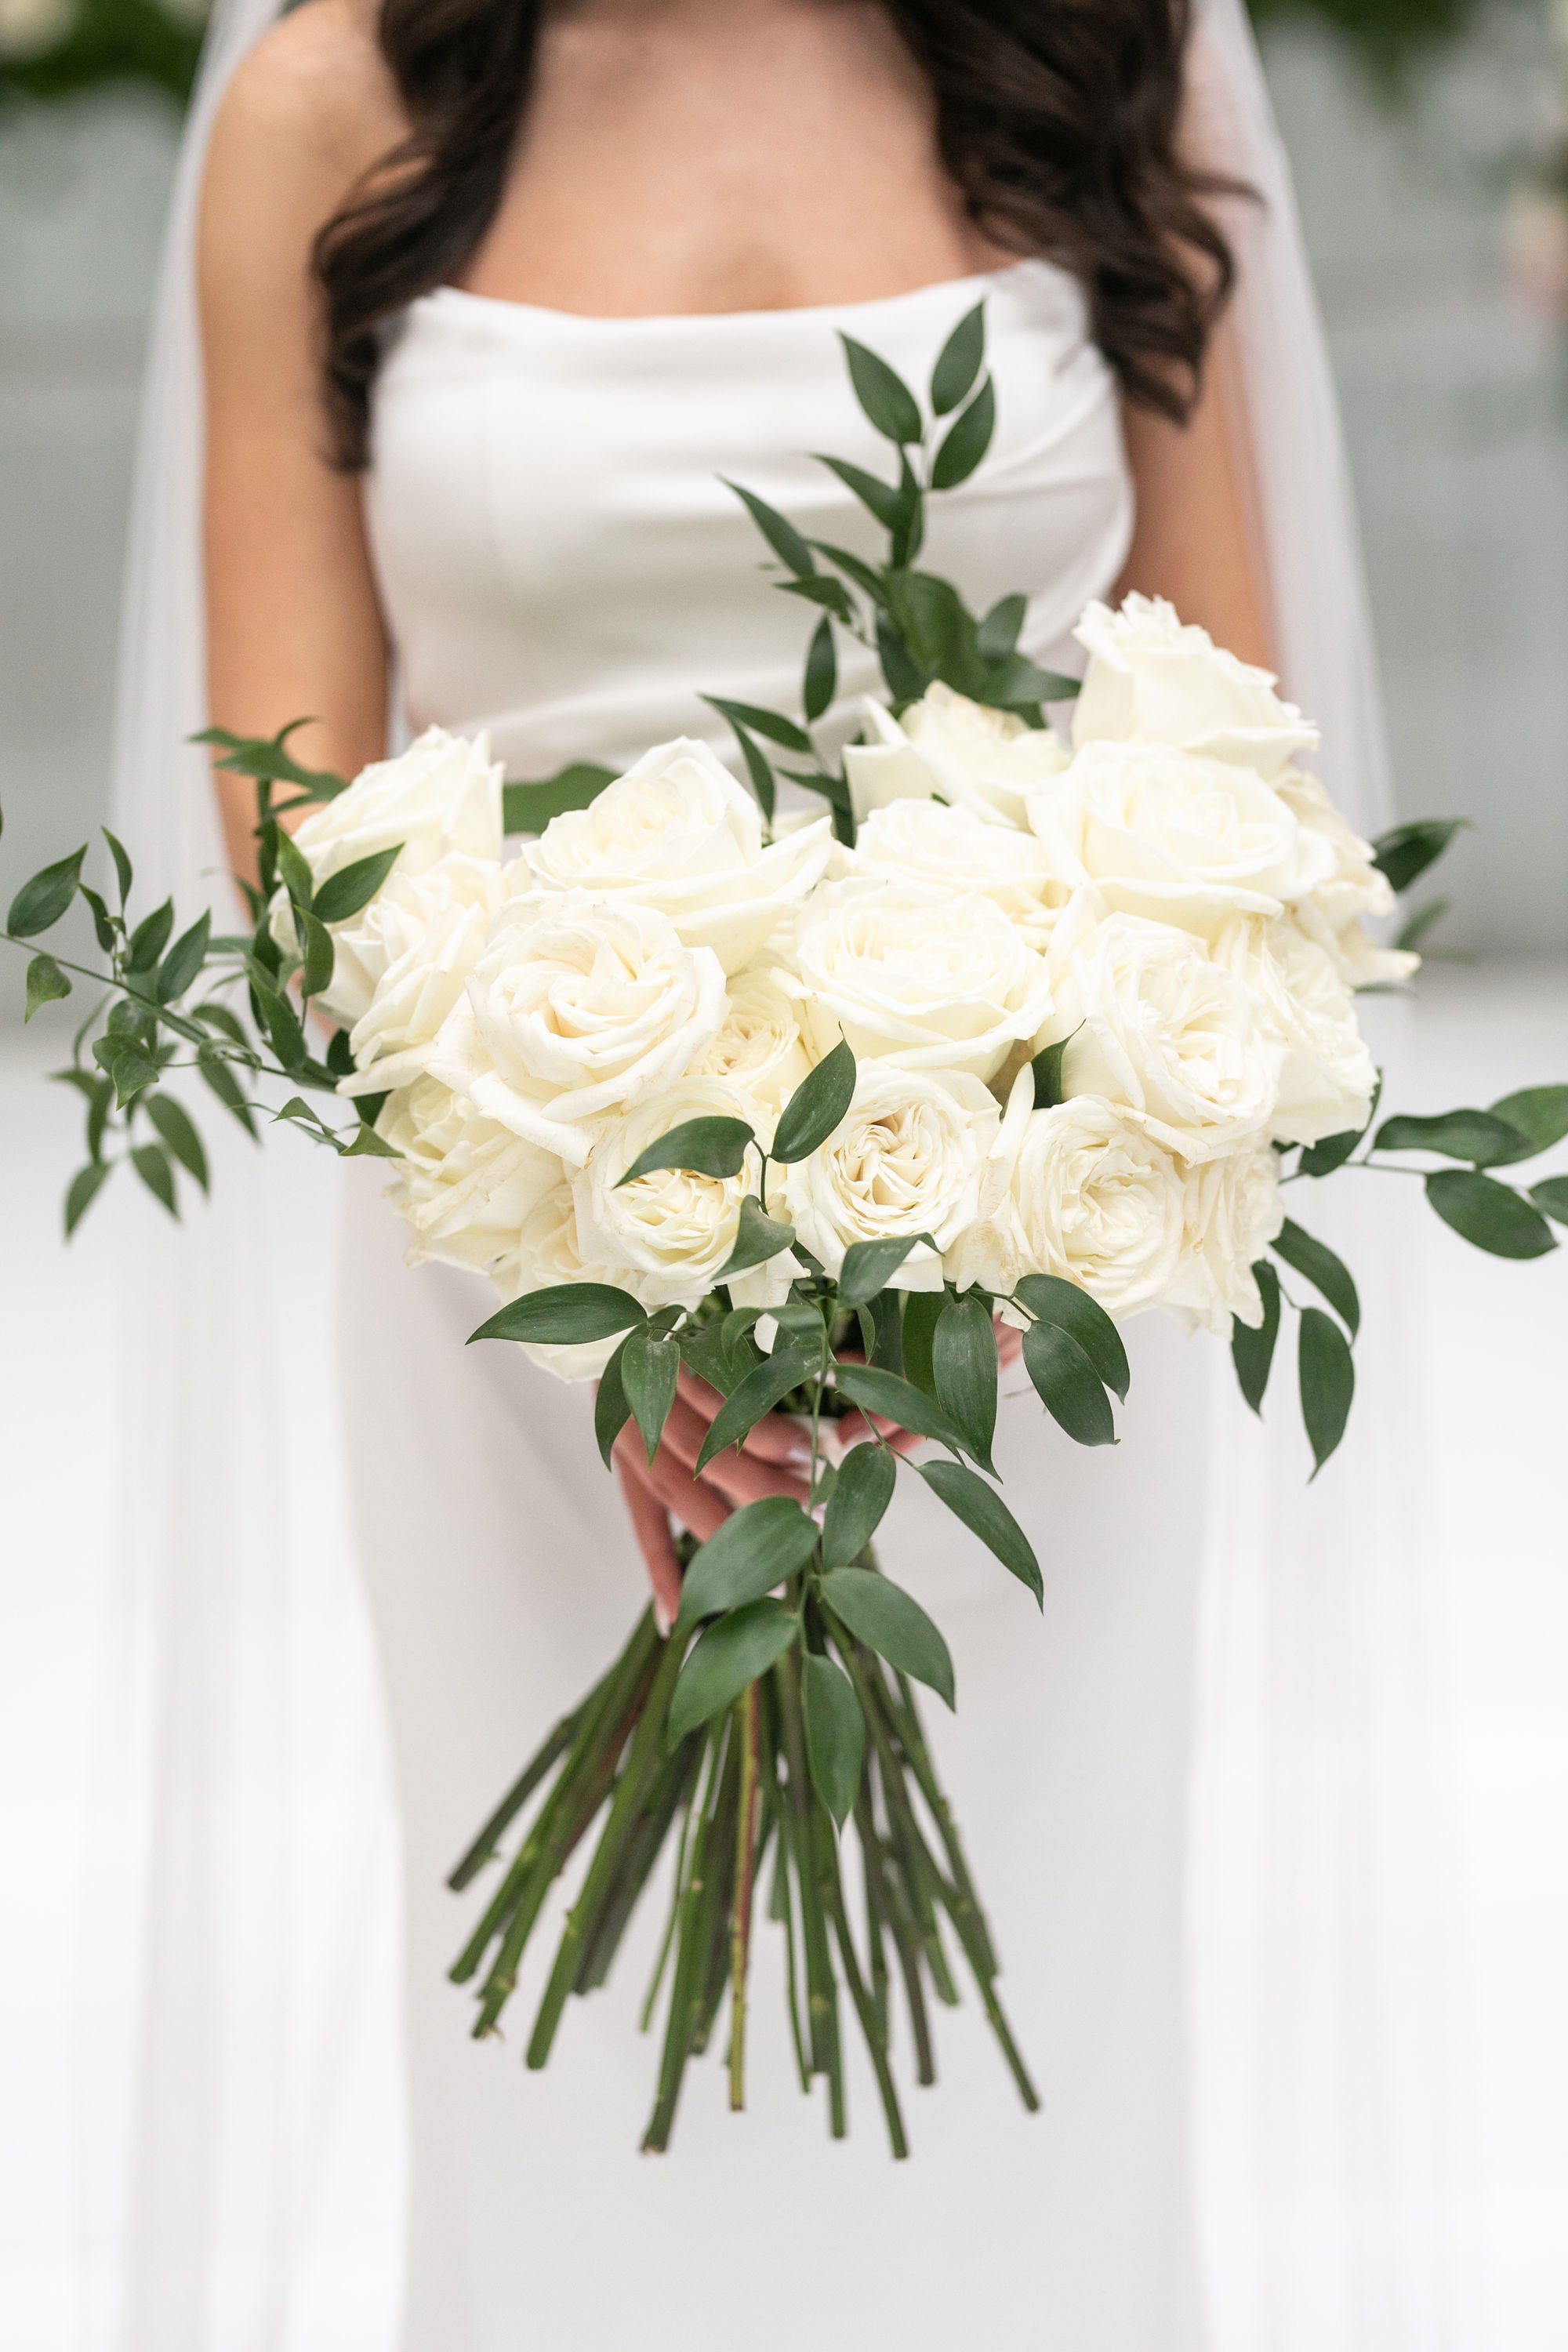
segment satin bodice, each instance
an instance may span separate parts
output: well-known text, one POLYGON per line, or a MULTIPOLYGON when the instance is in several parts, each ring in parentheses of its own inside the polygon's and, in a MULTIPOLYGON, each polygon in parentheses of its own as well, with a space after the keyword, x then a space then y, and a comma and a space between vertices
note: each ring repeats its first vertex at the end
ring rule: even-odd
MULTIPOLYGON (((855 335, 921 387, 952 326, 984 295, 999 418, 990 453, 969 482, 931 500, 922 565, 954 579, 976 611, 1021 588, 1032 600, 1022 643, 1038 659, 1061 661, 1079 611, 1116 581, 1131 535, 1132 500, 1113 375, 1089 334, 1080 290, 1053 265, 1032 260, 992 274, 848 306, 661 318, 592 319, 442 289, 411 304, 391 342, 376 386, 366 518, 408 724, 488 730, 511 777, 542 777, 579 758, 625 765, 653 742, 688 732, 726 744, 703 693, 795 711, 813 609, 771 586, 766 546, 724 477, 759 493, 810 535, 871 557, 886 541, 850 492, 807 452, 825 451, 889 477, 891 454, 855 403, 837 330, 855 335)), ((875 663, 839 632, 841 691, 869 689, 875 663)))

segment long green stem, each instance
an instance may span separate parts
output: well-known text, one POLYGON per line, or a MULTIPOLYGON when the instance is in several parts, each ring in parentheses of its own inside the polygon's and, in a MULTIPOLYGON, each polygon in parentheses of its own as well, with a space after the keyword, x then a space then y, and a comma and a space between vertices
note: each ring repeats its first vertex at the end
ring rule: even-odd
POLYGON ((737 1732, 741 1753, 741 1774, 737 1822, 736 1871, 731 1929, 731 2019, 730 2057, 731 2109, 741 2112, 745 2105, 745 2042, 750 1937, 755 1867, 760 1784, 760 1710, 758 1685, 752 1683, 736 1704, 739 1717, 737 1732))

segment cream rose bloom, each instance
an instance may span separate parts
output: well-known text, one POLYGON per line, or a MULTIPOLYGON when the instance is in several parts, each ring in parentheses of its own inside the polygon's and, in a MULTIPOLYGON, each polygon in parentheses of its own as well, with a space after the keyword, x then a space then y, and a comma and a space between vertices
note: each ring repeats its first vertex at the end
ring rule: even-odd
POLYGON ((1215 961, 1243 982, 1251 995, 1262 1031, 1279 1045, 1282 1058, 1271 1135, 1279 1141, 1308 1144, 1365 1123, 1376 1082, 1376 1069, 1358 1026, 1353 1002, 1332 957, 1290 920, 1251 920, 1231 923, 1214 945, 1215 961))
POLYGON ((760 810, 707 745, 689 738, 656 747, 584 809, 561 814, 523 852, 536 891, 583 891, 629 898, 666 914, 688 946, 712 949, 727 972, 734 972, 760 953, 786 911, 804 898, 826 869, 831 845, 831 820, 819 817, 764 846, 760 810))
POLYGON ((1115 612, 1099 601, 1089 605, 1074 634, 1091 658, 1074 711, 1073 739, 1076 748, 1099 740, 1142 740, 1247 766, 1271 780, 1294 756, 1316 749, 1319 730, 1275 694, 1273 675, 1240 662, 1197 626, 1183 625, 1169 602, 1133 594, 1115 612))
POLYGON ((403 845, 395 872, 403 876, 426 872, 454 852, 499 864, 502 853, 501 764, 491 761, 487 735, 470 740, 435 726, 426 730, 400 756, 368 766, 342 793, 302 820, 293 838, 309 864, 316 887, 342 867, 398 844, 403 845))
POLYGON ((349 1033, 357 1072, 339 1087, 346 1096, 407 1085, 425 1069, 438 1032, 456 1004, 485 944, 492 918, 502 898, 502 868, 489 862, 454 854, 421 874, 396 872, 359 915, 334 929, 335 961, 332 982, 319 1002, 349 1033))
POLYGON ((1284 797, 1247 768, 1141 741, 1095 740, 1080 750, 1061 779, 1029 799, 1030 820, 1057 870, 1092 879, 1110 908, 1173 924, 1208 938, 1236 914, 1274 915, 1329 878, 1334 857, 1323 837, 1300 826, 1284 797))
MULTIPOLYGON (((988 1154, 1000 1123, 997 1104, 981 1082, 959 1072, 936 1076, 877 1061, 860 1065, 851 1106, 837 1129, 817 1151, 786 1168, 783 1187, 784 1207, 803 1245, 834 1276, 853 1243, 928 1233, 942 1253, 977 1218, 988 1154)), ((942 1285, 942 1263, 926 1248, 917 1248, 892 1277, 892 1287, 935 1290, 942 1285)))
POLYGON ((770 970, 752 968, 729 980, 724 1022, 715 1038, 691 1066, 691 1075, 723 1078, 742 1087, 762 1109, 776 1116, 810 1068, 794 1005, 770 970))
POLYGON ((1016 1043, 1033 1036, 1048 1018, 1052 996, 1047 967, 993 899, 978 895, 957 897, 915 883, 855 877, 822 887, 801 914, 781 980, 796 1000, 802 1026, 814 1058, 821 1059, 844 1035, 858 1059, 886 1058, 910 1068, 994 1077, 1016 1043))
MULTIPOLYGON (((514 1250, 491 1274, 504 1302, 542 1288, 592 1281, 626 1288, 625 1274, 619 1268, 585 1257, 580 1244, 574 1191, 556 1163, 554 1182, 534 1201, 521 1222, 514 1250)), ((600 1340, 563 1345, 523 1344, 523 1351, 531 1360, 569 1384, 598 1377, 626 1335, 618 1332, 600 1340)))
POLYGON ((1026 796, 1066 765, 1066 750, 1049 730, 1033 729, 1018 715, 978 704, 938 681, 897 720, 883 705, 868 697, 860 707, 865 743, 847 747, 843 759, 858 825, 878 809, 903 800, 935 797, 966 809, 982 821, 1021 828, 1026 824, 1026 796))
POLYGON ((1276 1108, 1280 1050, 1260 1026, 1247 986, 1211 960, 1203 943, 1186 932, 1135 916, 1105 913, 1097 894, 1086 888, 1057 927, 1048 957, 1056 1008, 1041 1045, 1066 1039, 1061 1089, 1067 1096, 1098 1095, 1130 1110, 1156 1140, 1188 1161, 1206 1160, 1266 1130, 1276 1108))
POLYGON ((1188 1171, 1184 1247, 1164 1302, 1218 1335, 1228 1336, 1234 1318, 1254 1328, 1262 1321, 1263 1305, 1252 1268, 1282 1227, 1285 1214, 1279 1195, 1277 1155, 1269 1146, 1256 1144, 1188 1171))
POLYGON ((1037 950, 1045 946, 1057 915, 1070 893, 1072 871, 1065 880, 1036 837, 979 819, 971 809, 931 799, 903 799, 874 810, 859 827, 854 849, 838 849, 835 855, 841 873, 915 882, 953 897, 977 893, 996 904, 1030 946, 1037 950))
POLYGON ((681 1076, 718 1035, 725 1015, 724 975, 711 949, 687 949, 666 916, 637 904, 608 902, 577 892, 506 902, 494 919, 488 945, 468 981, 465 999, 447 1019, 431 1057, 431 1069, 487 1117, 578 1167, 588 1158, 594 1119, 623 1110, 681 1076))
POLYGON ((377 1118, 376 1131, 400 1156, 390 1196, 411 1229, 410 1263, 429 1259, 489 1271, 517 1246, 519 1233, 533 1203, 563 1177, 560 1161, 479 1114, 439 1081, 423 1076, 391 1094, 377 1118))
POLYGON ((578 1231, 584 1250, 615 1271, 608 1278, 633 1291, 650 1309, 672 1304, 693 1307, 706 1296, 734 1248, 742 1200, 756 1181, 758 1164, 751 1153, 737 1176, 722 1180, 679 1169, 658 1170, 622 1187, 625 1171, 647 1149, 673 1129, 691 1119, 719 1116, 756 1122, 757 1108, 742 1090, 716 1078, 689 1077, 659 1091, 604 1127, 584 1168, 573 1180, 578 1231))
POLYGON ((1303 828, 1324 842, 1331 860, 1329 874, 1295 909, 1297 919, 1333 960, 1342 978, 1351 989, 1398 983, 1409 978, 1419 966, 1420 957, 1410 951, 1381 947, 1364 929, 1363 922, 1391 916, 1397 901, 1386 877, 1373 865, 1373 846, 1355 834, 1315 777, 1289 770, 1279 781, 1278 788, 1303 828))
POLYGON ((1120 1316, 1160 1302, 1175 1271, 1184 1240, 1187 1187, 1182 1166, 1133 1116, 1110 1101, 1086 1094, 1029 1114, 1011 1171, 1007 1198, 1021 1271, 1058 1276, 1086 1289, 1110 1313, 1120 1316))

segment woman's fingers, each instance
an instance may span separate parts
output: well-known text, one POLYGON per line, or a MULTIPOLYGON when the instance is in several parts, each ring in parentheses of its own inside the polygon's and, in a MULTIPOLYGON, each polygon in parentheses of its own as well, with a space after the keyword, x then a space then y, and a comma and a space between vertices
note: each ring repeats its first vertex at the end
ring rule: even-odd
MULTIPOLYGON (((743 1442, 743 1452, 790 1469, 809 1471, 811 1457, 809 1437, 793 1422, 781 1413, 768 1413, 757 1423, 743 1442)), ((711 1387, 682 1367, 679 1378, 678 1396, 704 1423, 704 1434, 724 1402, 711 1387)))
POLYGON ((671 1537, 668 1515, 648 1477, 647 1465, 635 1442, 629 1446, 617 1442, 614 1454, 615 1465, 652 1591, 656 1623, 661 1635, 668 1633, 679 1612, 681 1591, 681 1572, 671 1537))
MULTIPOLYGON (((700 1473, 702 1482, 716 1488, 732 1506, 747 1503, 771 1496, 787 1496, 805 1504, 809 1498, 809 1477, 792 1474, 775 1461, 727 1449, 700 1473)), ((689 1475, 696 1477, 696 1461, 710 1424, 679 1397, 665 1427, 663 1445, 689 1475)), ((809 1473, 810 1445, 804 1450, 803 1468, 809 1473)))

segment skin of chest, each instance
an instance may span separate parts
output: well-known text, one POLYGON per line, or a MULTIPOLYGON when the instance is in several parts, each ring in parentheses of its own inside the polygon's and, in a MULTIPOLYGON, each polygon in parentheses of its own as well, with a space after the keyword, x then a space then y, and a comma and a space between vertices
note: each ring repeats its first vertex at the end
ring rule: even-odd
POLYGON ((1006 257, 971 224, 939 158, 931 90, 885 11, 857 0, 596 0, 553 15, 542 28, 535 81, 500 210, 462 281, 471 292, 605 317, 764 309, 866 299, 989 268, 1006 257))

